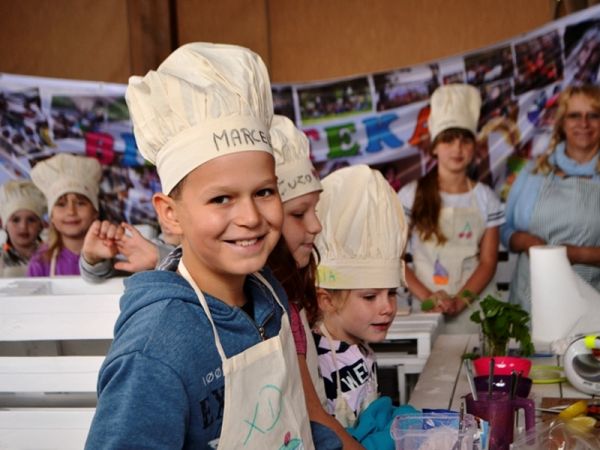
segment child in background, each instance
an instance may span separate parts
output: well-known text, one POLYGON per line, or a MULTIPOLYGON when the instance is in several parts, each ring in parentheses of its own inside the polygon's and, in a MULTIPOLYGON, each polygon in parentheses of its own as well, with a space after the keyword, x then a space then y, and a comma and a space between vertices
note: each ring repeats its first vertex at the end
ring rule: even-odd
POLYGON ((324 229, 315 241, 321 258, 318 268, 318 300, 321 316, 313 334, 318 350, 320 370, 325 381, 328 411, 347 428, 353 426, 357 418, 378 396, 374 354, 367 344, 383 341, 394 319, 397 306, 396 290, 404 283, 404 271, 402 259, 407 233, 403 210, 393 190, 381 173, 362 164, 335 171, 322 180, 323 190, 316 210, 324 229))
POLYGON ((9 180, 0 187, 0 218, 7 235, 7 240, 0 250, 0 277, 26 277, 27 267, 30 259, 40 244, 40 234, 44 226, 43 219, 46 209, 46 200, 42 192, 29 181, 21 180, 9 180))
POLYGON ((145 158, 156 164, 164 193, 156 195, 152 201, 160 217, 181 238, 180 259, 175 271, 165 270, 140 272, 127 279, 112 346, 99 374, 98 404, 85 448, 223 448, 276 449, 288 444, 314 449, 286 306, 286 295, 268 270, 259 272, 279 239, 283 217, 269 136, 273 108, 268 74, 261 58, 247 49, 227 45, 195 43, 182 46, 166 59, 157 70, 130 80, 126 96, 138 145, 145 158))
POLYGON ((324 408, 326 401, 323 380, 319 375, 317 353, 307 316, 314 318, 317 314, 318 307, 315 282, 317 265, 314 252, 314 239, 322 229, 315 210, 322 188, 317 174, 310 160, 310 147, 306 135, 296 127, 287 117, 275 115, 273 119, 270 132, 276 165, 275 171, 278 179, 278 187, 283 205, 283 217, 282 236, 268 259, 268 265, 285 289, 290 303, 290 321, 305 395, 309 418, 335 431, 346 449, 359 449, 363 448, 324 408))
POLYGON ((477 296, 489 285, 495 276, 499 239, 499 225, 504 222, 503 206, 493 191, 486 185, 470 180, 467 173, 474 156, 475 146, 475 135, 480 112, 481 98, 478 89, 468 85, 450 84, 438 88, 432 95, 429 128, 432 140, 431 153, 438 165, 417 182, 413 182, 401 189, 398 195, 410 220, 411 231, 410 250, 413 260, 413 269, 407 267, 406 272, 407 285, 413 296, 437 310, 446 313, 446 333, 474 333, 478 326, 469 319, 471 310, 477 307, 472 304, 468 311, 464 311, 471 302, 470 297, 464 295, 465 290, 477 296))
POLYGON ((31 171, 32 182, 46 195, 50 217, 49 235, 47 243, 41 245, 30 261, 27 274, 32 276, 79 275, 79 257, 87 231, 98 215, 99 208, 98 201, 99 184, 102 173, 100 164, 96 159, 64 153, 60 153, 36 164, 31 171))

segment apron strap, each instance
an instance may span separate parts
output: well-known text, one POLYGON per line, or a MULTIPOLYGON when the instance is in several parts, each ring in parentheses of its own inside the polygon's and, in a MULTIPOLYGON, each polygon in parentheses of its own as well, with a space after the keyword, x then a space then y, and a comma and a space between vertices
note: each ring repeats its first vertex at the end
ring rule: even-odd
POLYGON ((333 343, 333 340, 324 323, 325 322, 321 322, 319 326, 320 331, 321 331, 327 340, 331 351, 332 358, 336 372, 336 387, 337 397, 341 397, 342 395, 339 367, 337 360, 336 353, 333 343))
POLYGON ((56 273, 56 269, 58 253, 58 248, 55 248, 53 251, 50 262, 49 276, 51 277, 55 277, 56 273))
POLYGON ((220 340, 218 334, 217 330, 211 315, 205 298, 202 292, 198 287, 196 283, 191 276, 184 263, 183 264, 183 259, 180 259, 178 266, 178 270, 185 280, 191 285, 195 292, 198 298, 199 302, 205 313, 212 327, 216 346, 222 361, 223 360, 227 359, 220 340))

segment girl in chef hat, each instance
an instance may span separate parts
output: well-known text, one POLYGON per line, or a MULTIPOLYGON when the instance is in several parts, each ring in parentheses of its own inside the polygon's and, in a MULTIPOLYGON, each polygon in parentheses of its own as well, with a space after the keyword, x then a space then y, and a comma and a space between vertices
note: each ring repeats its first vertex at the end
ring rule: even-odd
POLYGON ((496 195, 488 186, 470 179, 467 173, 475 153, 475 136, 480 113, 481 99, 479 91, 470 85, 451 84, 439 88, 432 94, 430 115, 428 121, 432 143, 431 152, 438 165, 418 181, 406 185, 398 194, 411 225, 410 253, 413 259, 413 267, 406 270, 407 285, 414 298, 422 302, 423 309, 439 311, 446 313, 446 332, 465 333, 478 327, 468 319, 470 315, 465 309, 470 305, 472 294, 479 295, 488 285, 495 275, 499 239, 499 225, 505 221, 503 207, 496 195))
POLYGON ((314 319, 318 313, 316 282, 317 261, 315 255, 314 240, 321 230, 321 225, 316 214, 316 208, 322 188, 319 178, 310 159, 310 148, 308 138, 287 117, 275 115, 272 122, 270 131, 276 165, 275 170, 278 181, 278 189, 282 200, 284 216, 282 230, 282 236, 268 259, 268 265, 286 290, 290 303, 290 320, 309 416, 311 420, 322 424, 334 430, 344 445, 344 449, 363 448, 324 408, 326 401, 323 380, 319 373, 317 352, 309 324, 309 318, 314 319))
POLYGON ((314 335, 318 350, 320 369, 325 382, 328 410, 346 427, 353 426, 357 418, 377 396, 377 385, 374 354, 367 344, 384 340, 396 314, 397 300, 396 290, 404 283, 404 266, 402 258, 407 236, 407 228, 402 207, 394 191, 381 173, 363 165, 356 165, 333 172, 322 180, 323 190, 316 210, 324 230, 317 236, 316 243, 321 258, 318 268, 318 300, 321 316, 314 335))
POLYGON ((86 233, 93 222, 98 216, 98 192, 102 172, 100 164, 96 159, 64 153, 60 153, 36 164, 31 171, 31 177, 35 185, 46 194, 50 223, 48 241, 40 247, 29 262, 28 276, 79 275, 79 257, 86 233))
POLYGON ((0 218, 7 235, 7 240, 0 250, 0 277, 21 277, 26 276, 27 268, 30 259, 40 244, 40 234, 44 225, 43 219, 46 209, 46 199, 40 190, 36 188, 34 184, 29 181, 21 180, 9 180, 0 187, 0 218))

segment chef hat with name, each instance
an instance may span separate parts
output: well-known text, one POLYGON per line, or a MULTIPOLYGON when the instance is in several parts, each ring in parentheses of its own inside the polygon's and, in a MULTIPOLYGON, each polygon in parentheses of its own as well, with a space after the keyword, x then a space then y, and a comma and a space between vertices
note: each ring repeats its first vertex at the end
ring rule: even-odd
POLYGON ((187 174, 202 164, 217 157, 243 151, 263 151, 272 154, 269 131, 273 113, 272 94, 267 70, 259 55, 245 48, 232 45, 205 43, 189 43, 176 50, 154 71, 150 71, 143 77, 130 77, 126 98, 134 128, 134 132, 138 148, 145 159, 156 165, 164 193, 168 194, 187 174))
POLYGON ((270 132, 272 145, 276 163, 276 173, 278 180, 278 187, 282 202, 290 200, 309 193, 323 190, 318 175, 310 159, 310 148, 308 139, 304 133, 296 127, 292 121, 285 116, 275 115, 272 122, 270 132))
POLYGON ((318 268, 318 286, 327 289, 378 289, 399 287, 404 284, 404 265, 402 258, 407 239, 407 225, 402 206, 396 194, 380 172, 365 165, 355 165, 335 171, 322 180, 323 190, 317 208, 317 214, 323 227, 315 242, 321 258, 318 268))
POLYGON ((31 181, 23 180, 9 180, 0 187, 0 218, 4 227, 6 227, 10 217, 16 212, 20 210, 28 210, 34 213, 42 220, 46 210, 46 199, 43 194, 31 181))
POLYGON ((428 121, 429 132, 431 137, 432 142, 438 134, 445 130, 452 128, 461 128, 469 131, 476 135, 477 127, 480 114, 481 102, 481 96, 479 90, 471 85, 463 84, 448 84, 437 88, 431 97, 430 104, 431 109, 428 121))
POLYGON ((102 170, 100 163, 94 158, 64 153, 59 153, 52 157, 37 163, 31 171, 31 177, 34 184, 45 194, 49 212, 61 195, 69 193, 81 194, 89 199, 97 211, 99 210, 98 196, 102 170))

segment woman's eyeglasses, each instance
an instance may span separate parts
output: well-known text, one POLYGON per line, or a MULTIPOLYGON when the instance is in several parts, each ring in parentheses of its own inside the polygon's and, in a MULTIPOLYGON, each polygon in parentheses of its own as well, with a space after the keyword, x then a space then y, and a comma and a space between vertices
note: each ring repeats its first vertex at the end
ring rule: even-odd
POLYGON ((600 112, 589 112, 585 113, 579 112, 570 112, 565 115, 565 119, 572 122, 580 122, 584 120, 588 122, 596 121, 600 121, 600 112))

